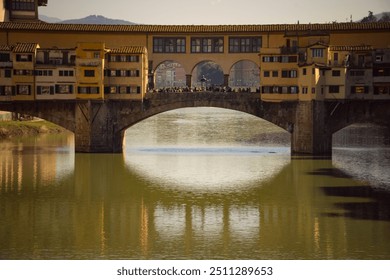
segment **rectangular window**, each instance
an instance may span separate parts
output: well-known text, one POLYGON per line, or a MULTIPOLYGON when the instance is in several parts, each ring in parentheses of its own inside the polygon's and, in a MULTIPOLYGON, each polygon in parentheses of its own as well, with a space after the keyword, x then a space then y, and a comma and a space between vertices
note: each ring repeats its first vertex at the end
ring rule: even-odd
POLYGON ((350 75, 353 76, 363 76, 365 75, 365 71, 363 70, 350 70, 350 75))
POLYGON ((376 55, 375 57, 375 61, 378 62, 382 62, 383 60, 383 55, 376 55))
POLYGON ((390 92, 390 84, 389 86, 385 86, 385 85, 383 86, 374 86, 374 95, 385 94, 389 94, 390 92))
POLYGON ((270 71, 264 71, 263 76, 266 77, 270 77, 270 71))
POLYGON ((13 87, 11 86, 0 86, 0 95, 6 96, 10 96, 13 95, 13 87))
POLYGON ((0 53, 0 62, 10 62, 10 54, 8 53, 0 53))
POLYGON ((281 56, 281 58, 279 60, 280 62, 285 63, 296 63, 298 61, 298 57, 296 56, 281 56))
POLYGON ((272 77, 278 77, 278 71, 272 71, 272 77))
POLYGON ((32 55, 30 54, 17 54, 16 57, 16 61, 19 62, 31 62, 32 60, 32 55))
POLYGON ((51 70, 35 70, 35 76, 53 76, 53 71, 51 70))
POLYGON ((351 94, 368 94, 369 92, 369 87, 367 86, 352 86, 351 89, 351 94))
POLYGON ((9 78, 11 78, 12 77, 12 73, 11 69, 5 69, 4 76, 4 77, 9 78))
POLYGON ((19 69, 15 69, 13 72, 14 75, 17 76, 32 76, 34 72, 32 71, 34 70, 27 70, 19 69))
POLYGON ((338 53, 336 51, 333 55, 333 59, 336 64, 338 63, 339 57, 338 53))
POLYGON ((37 94, 40 95, 54 95, 54 87, 52 86, 37 86, 37 94))
POLYGON ((115 86, 105 86, 104 89, 104 94, 116 94, 117 92, 117 87, 115 86))
POLYGON ((282 78, 296 78, 297 76, 297 70, 282 70, 282 78))
POLYGON ((329 93, 335 94, 340 92, 340 87, 335 85, 330 85, 329 88, 329 93))
POLYGON ((12 3, 12 9, 15 10, 16 10, 35 11, 35 0, 13 0, 12 3))
POLYGON ((110 55, 108 58, 109 61, 112 62, 139 62, 140 58, 139 59, 139 55, 110 55))
POLYGON ((223 53, 224 51, 224 42, 222 37, 217 37, 219 38, 210 37, 212 38, 191 38, 191 53, 223 53))
POLYGON ((154 37, 153 40, 153 52, 156 53, 185 53, 186 51, 186 42, 185 38, 181 38, 161 37, 154 37))
POLYGON ((332 76, 337 77, 341 76, 341 71, 339 70, 332 70, 332 76))
POLYGON ((87 77, 95 77, 95 70, 84 70, 84 76, 87 77))
POLYGON ((60 84, 62 85, 57 85, 55 86, 55 90, 56 94, 72 94, 73 92, 73 87, 74 89, 73 85, 60 84))
POLYGON ((322 58, 324 55, 324 49, 322 48, 315 48, 311 49, 312 51, 312 57, 315 58, 322 58))
POLYGON ((19 95, 31 95, 31 85, 17 85, 16 88, 16 94, 19 95))
POLYGON ((262 45, 262 38, 260 37, 229 37, 229 52, 232 53, 259 53, 262 45))
POLYGON ((130 62, 139 62, 139 56, 137 55, 129 55, 131 56, 127 56, 127 60, 125 61, 130 62))
POLYGON ((304 76, 307 75, 307 70, 308 69, 304 68, 302 69, 302 73, 304 76))
POLYGON ((272 59, 272 57, 270 56, 263 56, 262 61, 265 62, 273 62, 272 59))
POLYGON ((98 87, 78 87, 78 93, 81 94, 99 94, 100 92, 100 88, 98 87))
POLYGON ((74 76, 74 71, 72 70, 59 70, 59 76, 64 76, 66 77, 70 76, 74 76))
POLYGON ((390 67, 383 67, 379 68, 375 67, 373 70, 373 76, 377 76, 375 77, 382 76, 390 76, 390 67))

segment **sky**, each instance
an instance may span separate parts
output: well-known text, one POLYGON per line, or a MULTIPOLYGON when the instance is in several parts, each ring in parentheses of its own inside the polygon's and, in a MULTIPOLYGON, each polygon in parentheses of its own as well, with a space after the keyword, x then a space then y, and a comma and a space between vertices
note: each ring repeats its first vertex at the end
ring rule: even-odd
POLYGON ((341 22, 350 21, 351 16, 354 21, 359 20, 368 15, 368 10, 375 13, 390 12, 390 0, 197 0, 193 1, 185 0, 65 0, 48 0, 48 6, 39 8, 39 14, 59 18, 63 20, 81 18, 91 15, 100 15, 114 19, 121 19, 141 24, 182 25, 216 25, 221 24, 225 25, 246 24, 272 24, 295 23, 324 23, 336 21, 341 22))

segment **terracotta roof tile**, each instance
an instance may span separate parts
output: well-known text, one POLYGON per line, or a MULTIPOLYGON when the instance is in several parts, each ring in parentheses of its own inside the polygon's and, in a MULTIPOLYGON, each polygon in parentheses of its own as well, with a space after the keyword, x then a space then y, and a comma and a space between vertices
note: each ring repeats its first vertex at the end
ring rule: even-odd
POLYGON ((126 46, 122 47, 113 49, 109 49, 109 52, 115 54, 140 54, 145 53, 147 52, 146 47, 142 46, 126 46))
POLYGON ((35 52, 36 48, 37 48, 40 46, 36 43, 17 43, 13 50, 14 53, 31 53, 35 52))
POLYGON ((11 51, 12 50, 12 46, 6 45, 0 45, 0 51, 11 51))
POLYGON ((390 31, 390 22, 360 23, 339 23, 317 24, 285 24, 263 25, 105 25, 83 24, 58 24, 44 23, 2 22, 0 25, 0 30, 51 31, 86 32, 125 32, 148 33, 229 33, 252 32, 276 32, 299 31, 329 31, 362 30, 381 30, 390 31))

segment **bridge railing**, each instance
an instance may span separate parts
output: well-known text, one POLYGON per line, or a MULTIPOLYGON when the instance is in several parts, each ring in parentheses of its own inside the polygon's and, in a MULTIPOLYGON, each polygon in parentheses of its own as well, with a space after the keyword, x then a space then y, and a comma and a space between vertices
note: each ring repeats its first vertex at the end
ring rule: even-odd
POLYGON ((213 86, 209 87, 167 87, 155 89, 150 90, 149 93, 186 93, 207 92, 217 92, 228 93, 232 92, 239 93, 243 92, 250 93, 260 93, 260 88, 250 87, 237 87, 231 88, 233 87, 219 86, 213 86))

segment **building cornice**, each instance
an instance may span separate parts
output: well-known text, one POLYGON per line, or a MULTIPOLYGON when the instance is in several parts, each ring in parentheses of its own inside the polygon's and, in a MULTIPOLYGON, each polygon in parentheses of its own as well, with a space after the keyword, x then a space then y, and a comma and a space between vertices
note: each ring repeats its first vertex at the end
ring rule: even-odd
POLYGON ((2 22, 0 25, 0 30, 7 31, 26 31, 49 32, 117 32, 140 33, 242 33, 262 33, 275 32, 279 33, 294 32, 316 32, 320 31, 333 32, 358 31, 390 31, 390 22, 360 23, 329 23, 307 24, 285 24, 263 25, 107 25, 85 24, 58 24, 39 22, 35 23, 15 22, 2 22))

